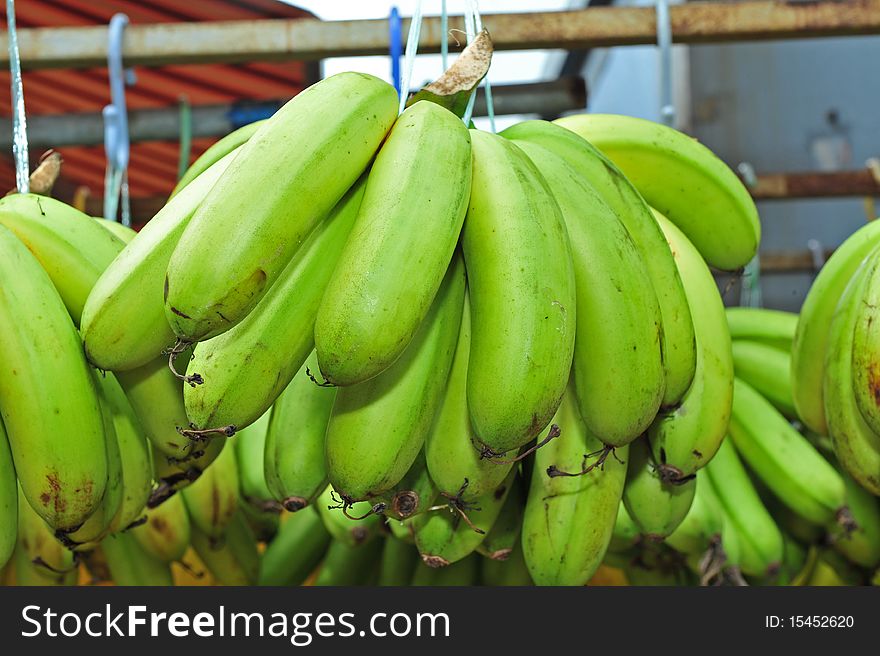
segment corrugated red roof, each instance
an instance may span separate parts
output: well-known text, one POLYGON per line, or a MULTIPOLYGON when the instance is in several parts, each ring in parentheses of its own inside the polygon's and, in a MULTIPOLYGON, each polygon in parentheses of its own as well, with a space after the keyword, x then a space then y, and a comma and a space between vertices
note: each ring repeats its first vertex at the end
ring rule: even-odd
MULTIPOLYGON (((316 71, 315 64, 289 62, 285 63, 252 63, 237 65, 172 65, 155 68, 135 67, 136 85, 125 88, 128 110, 177 106, 184 95, 192 106, 229 103, 246 100, 276 100, 291 97, 312 81, 316 71)), ((152 0, 143 2, 135 0, 19 0, 16 4, 16 17, 19 28, 107 24, 116 12, 126 12, 132 24, 173 22, 313 17, 310 13, 274 0, 201 0, 186 2, 175 0, 152 0)), ((111 100, 106 68, 83 70, 55 70, 29 71, 22 74, 27 115, 99 112, 111 100)), ((176 181, 180 145, 176 142, 145 142, 132 144, 129 173, 131 197, 167 196, 176 181)), ((61 147, 64 164, 55 195, 67 199, 78 185, 88 186, 94 196, 102 196, 105 162, 104 147, 61 147)), ((9 72, 0 70, 0 116, 9 117, 11 113, 9 72)), ((11 154, 4 153, 0 160, 0 189, 14 188, 14 171, 11 154)), ((215 139, 193 139, 193 159, 212 143, 215 139)), ((31 166, 35 166, 41 152, 31 152, 31 166)), ((3 25, 6 21, 5 5, 2 12, 3 25)))

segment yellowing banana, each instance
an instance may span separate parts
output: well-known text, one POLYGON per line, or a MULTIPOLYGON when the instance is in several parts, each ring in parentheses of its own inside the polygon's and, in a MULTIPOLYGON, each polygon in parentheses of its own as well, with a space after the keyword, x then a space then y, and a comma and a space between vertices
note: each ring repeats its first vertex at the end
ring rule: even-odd
POLYGON ((234 514, 220 539, 216 539, 193 526, 192 543, 194 549, 217 583, 221 585, 242 586, 254 585, 257 581, 260 565, 258 546, 254 535, 241 513, 234 514))
POLYGON ((679 274, 662 232, 654 219, 648 206, 634 186, 609 159, 587 141, 570 130, 544 121, 525 121, 504 130, 501 134, 519 145, 528 143, 543 147, 560 157, 598 194, 623 224, 638 249, 653 284, 662 317, 661 342, 666 383, 663 406, 672 406, 679 402, 691 384, 696 366, 696 347, 690 311, 679 274))
POLYGON ((166 276, 166 316, 177 336, 188 342, 200 341, 224 332, 243 319, 272 285, 308 235, 363 173, 397 116, 397 96, 392 86, 370 75, 347 72, 329 77, 298 94, 257 130, 244 145, 187 226, 170 259, 166 276))
POLYGON ((82 335, 88 360, 103 370, 120 371, 140 367, 159 357, 162 351, 174 343, 175 337, 164 315, 163 283, 170 256, 194 212, 235 157, 235 153, 230 153, 211 167, 157 213, 100 276, 89 294, 82 312, 82 335))
POLYGON ((74 553, 62 545, 54 536, 52 531, 30 505, 21 490, 19 490, 18 513, 18 538, 15 554, 16 585, 73 585, 76 581, 76 558, 74 553))
POLYGON ((577 133, 597 147, 617 165, 636 187, 648 203, 669 218, 688 238, 711 266, 724 270, 734 270, 746 265, 756 254, 760 238, 760 225, 756 207, 748 191, 734 172, 707 148, 691 137, 659 123, 622 115, 580 114, 559 119, 555 122, 577 133))
POLYGON ((516 145, 496 135, 471 130, 474 159, 473 185, 462 237, 472 315, 472 335, 466 393, 474 429, 482 446, 496 455, 517 449, 535 438, 553 416, 567 385, 575 339, 576 290, 568 237, 561 212, 540 172, 516 145))
MULTIPOLYGON (((201 428, 226 425, 247 426, 263 414, 283 391, 314 347, 315 318, 325 289, 351 231, 364 194, 365 184, 361 179, 346 195, 333 210, 328 218, 318 226, 288 265, 276 283, 247 318, 227 332, 199 345, 188 367, 188 373, 201 375, 205 384, 184 387, 184 399, 189 420, 201 428)), ((318 373, 314 363, 311 371, 318 373)))
POLYGON ((370 379, 390 366, 404 351, 427 314, 447 270, 461 232, 471 188, 472 162, 469 132, 458 117, 433 102, 418 101, 401 114, 378 153, 368 176, 366 192, 352 234, 330 279, 314 324, 315 345, 322 374, 327 381, 343 387, 370 379))
POLYGON ((100 545, 113 579, 117 585, 130 586, 171 586, 173 582, 171 571, 168 564, 154 557, 143 549, 134 537, 125 532, 121 532, 107 537, 100 545))
POLYGON ((632 441, 648 428, 660 408, 666 384, 661 351, 662 326, 660 308, 649 273, 637 248, 617 216, 587 182, 560 158, 544 148, 525 142, 516 142, 543 174, 562 212, 570 240, 576 287, 576 332, 573 365, 575 383, 581 416, 589 431, 608 445, 621 446, 632 441))
POLYGON ((190 546, 191 538, 191 524, 182 495, 175 495, 157 507, 149 510, 146 516, 146 522, 142 525, 134 527, 128 530, 144 550, 158 560, 168 563, 181 560, 190 546))
POLYGON ((678 266, 692 312, 697 344, 697 367, 694 380, 680 405, 673 409, 660 413, 648 432, 655 460, 668 479, 679 480, 692 475, 712 458, 727 431, 733 394, 733 367, 730 337, 722 301, 713 276, 697 250, 682 232, 660 214, 654 214, 665 234, 678 266))
POLYGON ((464 266, 461 256, 455 255, 431 309, 417 334, 401 357, 380 375, 359 385, 339 389, 327 429, 325 451, 329 481, 347 503, 379 497, 395 486, 409 470, 421 450, 437 409, 441 403, 459 332, 465 291, 464 266))
MULTIPOLYGON (((863 261, 880 243, 880 221, 873 221, 852 234, 832 255, 825 264, 814 281, 803 303, 792 347, 791 385, 794 401, 800 418, 806 426, 816 432, 824 435, 829 433, 823 391, 823 381, 826 375, 826 354, 830 347, 830 329, 835 311, 847 285, 863 261)), ((847 339, 852 340, 851 332, 847 339)))
POLYGON ((0 410, 7 433, 18 478, 25 496, 36 512, 56 530, 71 531, 79 527, 99 506, 107 483, 108 469, 103 421, 97 395, 77 332, 59 295, 48 276, 24 245, 6 228, 0 227, 0 334, 0 410))
POLYGON ((195 482, 181 491, 193 526, 213 540, 219 541, 231 521, 238 507, 239 487, 239 479, 237 463, 234 448, 223 449, 211 467, 207 468, 195 482))

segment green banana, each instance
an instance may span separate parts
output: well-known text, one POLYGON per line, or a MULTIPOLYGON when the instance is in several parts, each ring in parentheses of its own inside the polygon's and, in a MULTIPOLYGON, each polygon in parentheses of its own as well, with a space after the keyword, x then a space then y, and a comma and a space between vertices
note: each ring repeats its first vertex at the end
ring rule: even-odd
POLYGON ((729 330, 733 340, 746 340, 752 342, 758 342, 790 353, 798 322, 799 315, 795 313, 771 309, 747 307, 727 307, 726 312, 729 330))
POLYGON ((473 504, 465 505, 451 499, 447 509, 440 509, 418 515, 412 520, 416 546, 424 563, 431 567, 444 567, 461 560, 476 550, 491 529, 498 517, 515 479, 516 470, 512 470, 499 487, 476 499, 473 504))
POLYGON ((440 568, 431 567, 421 563, 417 564, 416 569, 409 585, 416 587, 430 586, 435 587, 463 587, 476 585, 477 581, 481 559, 474 554, 470 555, 448 566, 440 568))
POLYGON ((368 380, 388 368, 405 350, 427 314, 452 259, 465 216, 471 187, 472 161, 469 131, 457 116, 433 102, 418 101, 401 114, 378 153, 368 177, 366 192, 351 235, 328 284, 315 320, 314 339, 322 376, 329 382, 343 387, 368 380))
POLYGON ((625 483, 622 499, 630 516, 638 527, 641 533, 651 540, 660 540, 670 535, 682 523, 689 511, 694 499, 696 488, 696 481, 692 479, 675 484, 664 480, 652 458, 650 445, 645 437, 631 442, 625 483))
POLYGON ((622 500, 619 502, 611 537, 608 546, 608 552, 619 553, 627 553, 640 542, 641 537, 639 529, 629 514, 622 500))
POLYGON ((27 247, 40 263, 55 286, 74 323, 79 326, 85 300, 98 277, 123 248, 124 243, 104 230, 87 216, 69 205, 49 197, 29 194, 13 194, 0 198, 0 224, 15 234, 27 247))
POLYGON ((94 221, 98 223, 98 225, 105 229, 125 244, 130 243, 133 238, 137 235, 137 231, 117 221, 110 220, 100 217, 93 217, 94 221))
POLYGON ((528 142, 516 142, 544 176, 561 210, 570 240, 576 287, 576 329, 573 368, 581 415, 589 431, 608 445, 621 446, 632 441, 648 428, 660 408, 666 384, 661 349, 662 322, 659 303, 647 268, 638 249, 618 217, 589 184, 563 160, 546 149, 528 142))
POLYGON ((426 511, 438 494, 438 488, 429 475, 423 448, 418 455, 410 469, 396 485, 382 495, 382 503, 384 503, 384 514, 391 520, 401 521, 426 511))
POLYGON ((763 397, 748 384, 737 378, 735 384, 733 407, 729 431, 738 453, 766 486, 787 505, 804 518, 821 525, 830 523, 836 519, 845 523, 851 519, 845 507, 846 495, 842 478, 830 463, 763 397))
POLYGON ((265 123, 267 119, 263 119, 245 125, 227 134, 209 147, 190 165, 178 181, 169 198, 173 198, 205 171, 218 161, 247 142, 254 133, 265 123))
POLYGON ((126 528, 141 517, 151 492, 153 471, 150 447, 140 422, 125 394, 115 377, 110 373, 96 377, 101 401, 110 413, 119 453, 121 469, 123 492, 121 504, 113 519, 109 528, 111 532, 117 532, 126 528))
MULTIPOLYGON (((663 407, 673 406, 679 402, 691 384, 696 366, 696 346, 691 316, 681 279, 662 232, 654 219, 648 206, 633 185, 610 160, 592 145, 572 131, 545 121, 523 121, 500 133, 521 147, 526 143, 543 147, 563 159, 582 180, 592 187, 622 223, 638 250, 652 281, 662 319, 661 341, 666 385, 663 400, 663 407)), ((639 297, 648 293, 641 290, 639 297)), ((575 228, 569 225, 569 233, 575 228)))
POLYGON ((575 132, 593 144, 618 166, 650 205, 664 214, 684 233, 711 266, 724 270, 735 270, 745 266, 757 253, 761 230, 757 209, 747 189, 734 172, 707 148, 691 137, 662 124, 628 116, 601 114, 579 114, 558 119, 556 123, 575 132))
POLYGON ((415 544, 414 530, 413 526, 417 516, 408 518, 405 520, 400 520, 388 519, 386 525, 389 529, 393 537, 404 543, 411 545, 415 544))
POLYGON ((272 540, 277 533, 280 525, 280 516, 281 506, 273 500, 269 500, 264 506, 257 506, 240 497, 239 509, 253 532, 258 542, 267 543, 272 540))
POLYGON ((755 389, 787 417, 796 418, 797 414, 792 395, 790 374, 791 360, 790 353, 758 341, 733 339, 732 350, 735 376, 755 389))
POLYGON ((360 385, 342 388, 338 391, 327 429, 325 451, 329 480, 346 503, 378 497, 392 488, 402 479, 418 456, 442 398, 458 337, 464 299, 465 277, 463 259, 456 254, 450 266, 432 307, 416 336, 402 356, 380 375, 360 385))
MULTIPOLYGON (((822 435, 829 434, 823 388, 828 360, 825 355, 831 348, 831 329, 833 316, 847 285, 863 261, 880 243, 880 221, 873 221, 852 234, 829 258, 815 279, 803 303, 792 346, 791 383, 794 401, 800 418, 807 427, 822 435)), ((850 330, 848 340, 852 339, 853 326, 850 330)))
MULTIPOLYGON (((364 194, 365 184, 362 178, 334 208, 329 217, 316 228, 287 266, 276 283, 246 319, 225 333, 199 345, 188 368, 191 377, 198 375, 206 382, 202 385, 190 385, 183 389, 188 418, 199 427, 223 425, 247 426, 268 409, 288 384, 314 347, 315 319, 321 300, 353 225, 364 194)), ((311 370, 318 372, 314 363, 311 370)))
POLYGON ((155 558, 164 562, 169 563, 182 560, 191 542, 191 522, 182 496, 177 495, 170 498, 158 507, 148 510, 144 524, 130 528, 127 532, 131 534, 144 550, 155 558))
POLYGON ((103 419, 97 395, 77 332, 59 295, 48 276, 24 244, 7 229, 0 225, 0 279, 4 280, 0 295, 0 407, 19 482, 29 503, 55 530, 74 531, 99 507, 104 494, 108 472, 103 419))
POLYGON ((526 497, 522 477, 516 477, 510 491, 495 521, 483 540, 476 548, 476 552, 487 558, 494 560, 507 560, 513 551, 518 549, 522 532, 523 514, 526 497))
POLYGON ((344 542, 351 546, 361 545, 375 538, 379 531, 383 522, 381 514, 376 507, 367 502, 358 502, 346 506, 343 501, 333 487, 328 485, 316 502, 319 514, 327 531, 331 534, 336 541, 344 542))
POLYGON ((864 572, 855 567, 835 551, 829 548, 820 549, 817 562, 807 584, 809 586, 860 586, 866 584, 864 572))
POLYGON ((375 563, 381 556, 383 544, 383 540, 374 540, 362 545, 352 546, 342 541, 335 540, 331 542, 314 583, 315 586, 352 586, 365 585, 375 568, 375 563))
POLYGON ((303 242, 365 170, 397 117, 397 95, 391 85, 367 74, 347 72, 328 77, 298 94, 257 130, 245 144, 188 224, 170 259, 166 275, 166 317, 179 338, 191 343, 220 334, 242 320, 272 285, 303 242))
POLYGON ((192 545, 199 557, 218 584, 233 586, 250 586, 257 582, 260 566, 260 557, 255 536, 241 513, 233 514, 219 541, 194 525, 191 533, 192 545))
POLYGON ((522 547, 517 546, 505 560, 482 559, 480 565, 480 577, 482 585, 491 586, 534 586, 525 561, 522 547))
POLYGON ((192 525, 213 540, 220 540, 235 514, 238 507, 239 487, 239 475, 234 447, 223 449, 211 467, 207 468, 198 479, 181 491, 192 525))
POLYGON ((475 437, 467 404, 467 378, 471 337, 471 322, 470 303, 466 293, 457 344, 442 403, 434 418, 433 425, 426 438, 425 451, 428 472, 438 489, 448 495, 455 495, 462 501, 467 503, 495 488, 506 478, 514 463, 501 464, 492 459, 483 458, 475 444, 475 437))
POLYGON ((389 535, 383 542, 378 586, 405 586, 409 583, 419 562, 418 551, 410 544, 389 535))
POLYGON ((850 476, 845 472, 841 472, 846 488, 846 503, 856 524, 856 529, 850 530, 835 523, 829 529, 829 536, 832 546, 850 561, 861 567, 874 568, 880 565, 880 500, 863 488, 850 476))
POLYGON ((732 442, 724 439, 715 456, 705 467, 706 474, 723 510, 725 520, 721 538, 727 550, 732 549, 734 540, 738 548, 738 559, 728 554, 732 563, 739 566, 744 574, 759 577, 773 577, 779 572, 784 556, 784 547, 782 533, 762 502, 737 454, 732 442))
POLYGON ((654 213, 668 241, 678 266, 692 312, 697 345, 697 366, 694 380, 679 406, 668 411, 660 413, 648 432, 655 459, 664 475, 670 480, 680 480, 692 475, 712 458, 727 431, 733 394, 733 367, 730 337, 722 301, 713 276, 698 252, 683 233, 663 216, 654 213))
POLYGON ((171 572, 168 563, 161 561, 145 551, 134 537, 125 532, 109 536, 101 542, 101 549, 105 558, 114 582, 118 585, 127 586, 158 586, 167 587, 173 584, 171 572))
POLYGON ((522 151, 511 142, 496 135, 471 130, 474 163, 472 193, 461 239, 467 269, 472 317, 472 334, 467 381, 467 398, 474 429, 483 449, 498 455, 516 449, 533 440, 552 418, 567 385, 575 339, 576 293, 570 246, 562 214, 543 176, 522 151))
POLYGON ((293 586, 300 585, 316 567, 325 553, 331 538, 315 508, 307 507, 301 511, 288 516, 282 523, 278 533, 262 555, 258 578, 258 585, 293 586))
POLYGON ((689 555, 703 555, 716 544, 721 544, 723 521, 722 509, 706 474, 698 474, 694 481, 695 488, 693 502, 688 512, 678 527, 665 538, 666 543, 681 553, 689 555))
POLYGON ((250 506, 265 510, 281 510, 274 500, 266 482, 264 462, 265 445, 271 413, 268 411, 254 423, 236 433, 232 447, 236 455, 241 498, 250 506))
POLYGON ((101 369, 118 372, 146 365, 174 343, 175 335, 165 318, 163 296, 163 281, 171 254, 193 214, 235 157, 235 153, 230 153, 211 167, 157 213, 100 276, 89 293, 82 312, 81 332, 88 360, 101 369))
POLYGON ((287 510, 293 512, 305 507, 326 488, 327 476, 324 458, 324 439, 337 390, 316 385, 310 379, 307 373, 318 368, 316 356, 314 351, 275 403, 273 407, 265 443, 264 470, 267 485, 273 496, 287 510))
POLYGON ((18 485, 8 440, 2 420, 0 418, 0 567, 5 566, 10 560, 14 551, 17 537, 18 516, 18 485))
POLYGON ((550 471, 575 472, 581 469, 586 455, 602 449, 602 442, 589 433, 578 412, 574 391, 569 387, 553 421, 560 427, 560 436, 537 451, 523 518, 522 545, 530 574, 537 585, 584 585, 598 568, 610 543, 618 515, 626 474, 629 446, 622 447, 611 453, 602 466, 579 476, 550 476, 550 471), (589 522, 577 519, 590 517, 589 522))
POLYGON ((870 278, 880 269, 880 246, 872 252, 863 265, 853 276, 837 306, 828 336, 828 347, 825 356, 823 393, 824 411, 835 454, 842 467, 861 485, 874 495, 880 495, 880 435, 873 431, 864 418, 859 408, 853 384, 853 337, 860 310, 860 302, 870 278))
POLYGON ((18 494, 18 522, 17 541, 14 558, 17 585, 75 585, 78 555, 63 546, 54 536, 52 531, 26 500, 20 488, 18 494))
POLYGON ((875 267, 867 274, 867 279, 861 296, 856 299, 858 309, 852 339, 852 381, 856 402, 865 422, 875 434, 880 434, 880 269, 875 267))

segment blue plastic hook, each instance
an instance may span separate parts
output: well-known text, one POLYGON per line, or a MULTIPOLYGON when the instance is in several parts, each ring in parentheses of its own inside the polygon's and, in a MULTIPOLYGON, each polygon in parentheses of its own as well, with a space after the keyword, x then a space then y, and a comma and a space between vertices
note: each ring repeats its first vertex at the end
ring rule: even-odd
POLYGON ((397 6, 392 6, 389 17, 389 35, 392 83, 399 96, 401 89, 401 71, 400 62, 403 50, 402 41, 402 23, 400 14, 397 6))

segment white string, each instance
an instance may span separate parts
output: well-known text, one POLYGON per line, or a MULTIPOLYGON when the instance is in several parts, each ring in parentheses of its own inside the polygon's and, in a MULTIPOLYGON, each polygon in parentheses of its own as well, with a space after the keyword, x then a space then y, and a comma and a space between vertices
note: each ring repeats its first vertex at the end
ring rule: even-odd
MULTIPOLYGON (((491 86, 487 72, 484 80, 487 109, 487 114, 489 119, 491 132, 496 133, 494 105, 491 86)), ((473 3, 473 16, 475 31, 478 35, 482 31, 483 27, 478 4, 478 0, 471 0, 473 3)))
POLYGON ((448 17, 446 0, 441 0, 441 58, 442 70, 444 73, 447 69, 448 59, 448 17))
POLYGON ((27 193, 29 189, 29 160, 26 119, 15 16, 14 0, 7 0, 8 47, 11 79, 11 94, 13 106, 13 152, 15 161, 17 190, 21 193, 27 193))
MULTIPOLYGON (((474 6, 472 0, 468 0, 465 7, 464 18, 466 37, 468 45, 472 42, 476 34, 476 30, 474 18, 474 6)), ((470 125, 472 115, 476 99, 476 89, 471 94, 463 117, 463 121, 467 127, 470 125)))
MULTIPOLYGON (((465 26, 468 43, 472 42, 483 29, 482 23, 477 0, 467 0, 465 15, 465 26)), ((487 114, 489 119, 491 132, 495 133, 496 129, 493 96, 492 98, 491 86, 487 75, 484 80, 487 108, 487 114)), ((463 119, 466 125, 470 124, 476 99, 476 89, 471 95, 463 119)))
POLYGON ((415 60, 417 53, 422 23, 422 0, 418 0, 412 17, 407 39, 405 54, 403 73, 401 84, 399 104, 399 114, 404 111, 408 97, 415 60))

